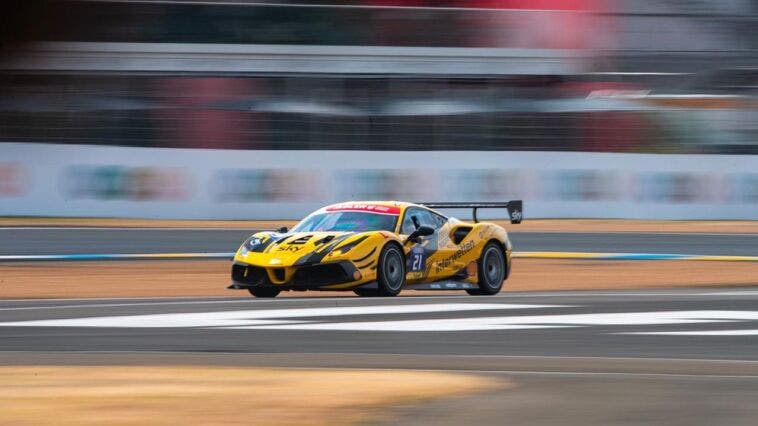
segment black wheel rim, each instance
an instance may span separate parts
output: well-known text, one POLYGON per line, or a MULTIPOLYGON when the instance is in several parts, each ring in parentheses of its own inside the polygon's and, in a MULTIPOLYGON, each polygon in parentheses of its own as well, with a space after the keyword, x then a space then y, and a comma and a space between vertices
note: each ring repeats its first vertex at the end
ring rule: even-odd
POLYGON ((403 281, 403 264, 401 255, 396 249, 391 249, 386 252, 383 268, 385 280, 388 288, 394 291, 400 289, 403 281))
POLYGON ((486 251, 482 264, 484 271, 483 271, 487 284, 491 287, 497 287, 503 280, 503 268, 500 256, 498 256, 497 249, 492 248, 486 251))

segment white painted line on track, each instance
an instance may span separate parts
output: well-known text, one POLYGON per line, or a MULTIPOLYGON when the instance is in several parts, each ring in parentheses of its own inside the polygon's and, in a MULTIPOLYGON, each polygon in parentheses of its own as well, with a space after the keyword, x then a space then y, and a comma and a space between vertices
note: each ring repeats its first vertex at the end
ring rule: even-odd
POLYGON ((620 293, 598 293, 580 294, 576 293, 570 294, 550 294, 529 296, 513 295, 509 297, 607 297, 611 298, 638 297, 656 297, 660 296, 675 297, 681 296, 686 297, 697 297, 720 296, 758 296, 758 293, 747 293, 735 292, 727 294, 697 293, 679 293, 674 292, 670 293, 628 293, 624 294, 620 293))
POLYGON ((705 293, 673 292, 639 292, 590 292, 592 291, 584 292, 580 291, 574 292, 555 292, 547 291, 543 293, 525 294, 510 294, 506 293, 501 295, 502 297, 517 298, 533 298, 568 297, 617 297, 621 298, 626 297, 647 297, 670 296, 705 296, 709 294, 705 293))
MULTIPOLYGON (((227 300, 197 300, 191 297, 177 297, 185 300, 168 300, 164 297, 158 298, 134 298, 135 302, 78 304, 66 305, 45 305, 0 307, 0 311, 50 309, 88 308, 142 306, 185 305, 246 303, 251 307, 262 304, 266 304, 272 306, 278 303, 297 302, 303 303, 308 302, 351 302, 364 303, 368 302, 366 298, 352 297, 299 297, 283 298, 276 300, 255 299, 251 297, 245 298, 233 298, 219 297, 215 299, 229 299, 227 300)), ((472 296, 466 295, 441 295, 437 296, 408 296, 392 299, 374 299, 374 301, 381 300, 388 301, 406 301, 438 299, 441 301, 458 300, 472 301, 472 296)), ((131 299, 119 298, 100 298, 96 299, 45 299, 52 302, 60 303, 70 301, 122 301, 131 299)), ((4 300, 1 302, 32 302, 27 299, 16 299, 14 300, 4 300)), ((499 295, 492 298, 503 299, 505 295, 499 295)))
POLYGON ((648 312, 535 315, 479 317, 440 319, 436 318, 429 319, 344 322, 304 322, 300 323, 226 326, 223 328, 242 329, 298 330, 321 331, 327 330, 340 331, 377 331, 400 332, 444 332, 511 330, 561 328, 591 326, 622 326, 690 324, 758 320, 758 311, 704 311, 664 311, 648 312))
POLYGON ((49 302, 53 303, 58 302, 102 301, 138 301, 161 300, 169 302, 176 300, 195 300, 199 301, 206 300, 231 300, 233 299, 243 301, 255 300, 250 297, 244 296, 157 296, 155 297, 111 297, 89 298, 45 298, 23 299, 0 299, 0 303, 5 302, 49 302))
MULTIPOLYGON (((118 301, 122 303, 103 303, 60 305, 43 305, 0 307, 0 311, 13 310, 54 309, 112 307, 178 305, 248 303, 252 306, 265 303, 270 304, 291 302, 300 303, 314 302, 313 303, 338 301, 347 303, 354 302, 367 302, 367 299, 355 297, 287 297, 274 300, 263 300, 245 297, 228 297, 224 296, 199 298, 194 296, 184 297, 104 298, 44 299, 14 299, 0 300, 0 303, 30 303, 41 302, 58 303, 95 301, 118 301)), ((616 292, 600 292, 586 291, 565 292, 501 293, 490 298, 500 299, 523 298, 553 298, 557 297, 570 298, 604 297, 613 298, 638 297, 692 297, 729 296, 758 296, 758 290, 714 292, 693 292, 688 289, 680 292, 630 292, 626 291, 616 292)), ((472 301, 472 296, 463 294, 459 295, 417 295, 405 293, 397 298, 372 299, 390 302, 400 301, 427 300, 437 299, 441 301, 460 300, 472 301)))
POLYGON ((639 332, 617 333, 616 334, 652 335, 679 336, 758 336, 758 329, 735 329, 731 330, 705 330, 683 331, 672 331, 650 332, 639 332))
POLYGON ((8 307, 0 308, 0 311, 33 310, 46 309, 60 309, 83 308, 123 307, 140 306, 152 306, 175 305, 213 304, 220 304, 243 303, 249 302, 249 300, 230 300, 228 301, 183 301, 161 302, 148 302, 126 303, 94 304, 62 305, 50 306, 44 305, 40 306, 16 307, 8 307))
MULTIPOLYGON (((617 326, 624 327, 662 325, 733 323, 758 320, 758 311, 701 310, 599 313, 479 316, 440 318, 363 320, 339 320, 345 316, 421 314, 431 313, 440 314, 497 310, 511 310, 580 307, 575 305, 543 305, 496 303, 441 303, 434 304, 359 306, 341 306, 175 313, 146 314, 15 321, 1 322, 0 326, 13 327, 86 327, 109 328, 215 328, 238 330, 354 331, 393 332, 445 332, 548 329, 601 326, 617 326), (313 320, 314 317, 338 317, 334 319, 313 320)), ((738 333, 733 330, 721 332, 684 332, 668 331, 623 333, 613 332, 608 334, 752 335, 758 333, 754 330, 738 333)))
POLYGON ((437 304, 395 305, 274 309, 159 314, 106 316, 60 319, 34 320, 2 322, 0 326, 63 327, 139 328, 199 328, 280 325, 293 323, 292 319, 299 319, 303 318, 360 315, 438 313, 514 309, 527 309, 561 307, 561 305, 486 304, 482 303, 445 303, 437 304))

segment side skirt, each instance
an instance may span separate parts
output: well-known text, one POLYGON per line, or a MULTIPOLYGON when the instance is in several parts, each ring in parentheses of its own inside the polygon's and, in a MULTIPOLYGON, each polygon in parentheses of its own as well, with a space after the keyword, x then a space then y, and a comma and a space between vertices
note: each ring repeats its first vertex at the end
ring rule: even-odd
MULTIPOLYGON (((458 290, 477 289, 478 285, 472 283, 448 280, 445 280, 428 283, 423 283, 407 284, 402 290, 458 290)), ((343 289, 320 289, 316 288, 308 289, 307 290, 321 290, 327 291, 352 290, 356 288, 367 289, 377 289, 378 287, 376 282, 371 282, 360 286, 343 289)), ((236 283, 232 283, 227 289, 246 289, 254 286, 252 286, 236 283)), ((290 290, 305 290, 307 289, 282 288, 283 291, 290 290)))
POLYGON ((447 280, 442 280, 429 283, 423 283, 409 284, 404 287, 404 290, 458 290, 475 289, 480 288, 475 284, 466 282, 447 280))

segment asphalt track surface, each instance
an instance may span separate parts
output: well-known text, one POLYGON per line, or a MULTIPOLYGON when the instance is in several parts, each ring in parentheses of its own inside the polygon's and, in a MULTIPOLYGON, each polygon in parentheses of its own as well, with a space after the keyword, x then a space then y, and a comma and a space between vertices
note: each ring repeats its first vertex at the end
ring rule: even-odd
POLYGON ((464 371, 512 381, 517 387, 396 409, 395 422, 421 424, 502 424, 505 418, 512 424, 683 424, 755 424, 758 419, 758 299, 758 288, 693 290, 535 293, 511 293, 491 297, 427 296, 388 298, 308 298, 263 300, 246 297, 234 298, 137 299, 0 301, 0 364, 134 364, 203 364, 290 367, 435 369, 464 371))
POLYGON ((416 296, 393 298, 343 298, 315 297, 266 300, 247 297, 200 299, 132 299, 33 301, 0 301, 0 338, 2 351, 122 351, 268 353, 356 353, 430 355, 612 357, 758 360, 758 290, 732 290, 533 293, 509 293, 491 297, 451 296, 416 296))
MULTIPOLYGON (((235 229, 179 229, 113 228, 0 228, 0 255, 89 254, 102 254, 234 252, 243 240, 254 232, 253 230, 235 229)), ((510 229, 510 235, 516 251, 549 251, 639 253, 663 253, 705 255, 736 255, 749 256, 758 255, 758 234, 719 234, 619 232, 615 233, 571 232, 519 232, 516 227, 510 229)))
MULTIPOLYGON (((318 297, 257 300, 250 297, 209 298, 0 301, 0 365, 157 365, 198 364, 300 368, 377 368, 451 370, 478 374, 512 383, 516 387, 395 408, 389 424, 446 425, 477 424, 584 425, 628 425, 651 424, 684 425, 758 425, 758 288, 674 291, 511 293, 491 297, 423 296, 375 299, 318 297)), ((207 229, 4 228, 0 230, 0 255, 232 252, 253 230, 207 229)), ((511 229, 510 235, 517 251, 558 251, 757 256, 758 234, 521 232, 511 229)))

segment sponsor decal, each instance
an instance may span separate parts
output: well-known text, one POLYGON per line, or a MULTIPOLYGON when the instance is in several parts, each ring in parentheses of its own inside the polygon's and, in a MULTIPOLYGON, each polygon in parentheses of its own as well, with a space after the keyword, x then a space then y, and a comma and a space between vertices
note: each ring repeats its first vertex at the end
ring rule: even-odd
POLYGON ((66 196, 77 199, 116 200, 151 201, 180 201, 188 198, 189 188, 189 175, 183 168, 147 167, 130 167, 113 165, 103 166, 71 166, 64 172, 62 182, 62 190, 66 196))
POLYGON ((744 203, 758 203, 758 174, 740 174, 732 176, 733 187, 736 189, 733 192, 732 201, 744 203))
POLYGON ((543 172, 540 175, 540 181, 545 193, 543 199, 554 201, 609 201, 621 199, 626 184, 623 178, 623 174, 612 170, 578 169, 574 170, 559 170, 543 172))
POLYGON ((370 204, 348 203, 350 204, 343 204, 327 207, 326 211, 330 212, 347 211, 367 212, 379 214, 392 215, 400 215, 400 208, 395 206, 390 206, 370 204))
POLYGON ((410 280, 415 279, 420 279, 424 277, 424 273, 423 271, 420 271, 416 272, 409 272, 406 274, 406 278, 410 280))
POLYGON ((650 94, 651 90, 631 90, 609 89, 604 89, 602 90, 593 90, 587 95, 586 99, 604 99, 602 98, 611 99, 641 99, 645 97, 650 94))
POLYGON ((442 229, 436 233, 437 239, 437 245, 438 249, 442 249, 446 247, 451 244, 451 240, 449 235, 450 233, 450 228, 446 226, 442 229))
POLYGON ((257 202, 266 201, 293 202, 314 201, 323 199, 323 192, 328 186, 323 182, 323 175, 322 171, 312 170, 275 169, 223 169, 215 172, 210 183, 210 189, 214 199, 223 202, 257 202))
POLYGON ((358 200, 415 200, 436 198, 438 185, 442 172, 434 170, 382 169, 363 169, 359 170, 348 169, 336 171, 332 175, 333 189, 330 187, 330 192, 335 194, 337 199, 358 200))
POLYGON ((303 247, 301 246, 297 246, 290 245, 286 246, 281 246, 277 248, 277 251, 281 251, 296 252, 300 251, 303 247))
POLYGON ((728 182, 723 175, 718 174, 682 172, 650 173, 639 178, 640 191, 639 196, 640 201, 648 202, 681 204, 702 203, 721 203, 727 201, 728 195, 731 192, 728 187, 728 182))
POLYGON ((516 222, 520 222, 522 219, 522 212, 517 210, 518 211, 513 211, 511 214, 511 220, 516 222))
POLYGON ((26 191, 27 174, 21 164, 15 163, 0 163, 0 197, 17 197, 23 195, 26 191))
POLYGON ((442 177, 444 181, 443 188, 452 193, 458 194, 453 201, 480 201, 485 200, 534 199, 536 191, 539 187, 538 178, 533 170, 515 169, 462 169, 448 172, 442 177))
POLYGON ((473 249, 475 245, 473 241, 469 241, 459 246, 461 247, 457 250, 450 256, 439 261, 435 265, 436 271, 437 273, 441 272, 473 249))

